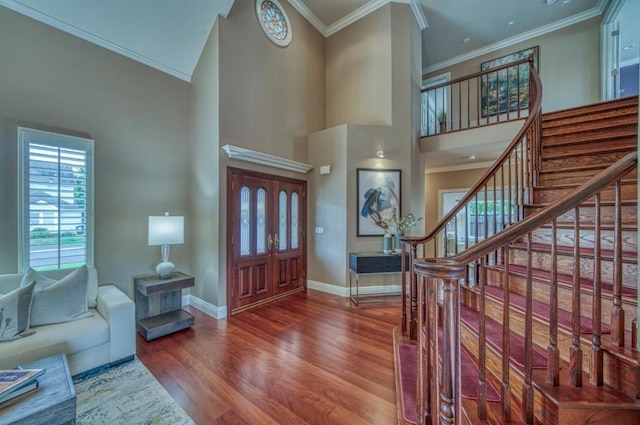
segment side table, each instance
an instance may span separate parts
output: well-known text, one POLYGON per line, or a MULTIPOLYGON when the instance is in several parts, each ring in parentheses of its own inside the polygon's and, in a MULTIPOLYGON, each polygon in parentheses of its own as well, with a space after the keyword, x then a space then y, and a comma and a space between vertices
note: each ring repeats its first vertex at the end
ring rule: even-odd
POLYGON ((182 272, 174 272, 171 278, 161 280, 158 275, 134 276, 136 315, 136 330, 148 341, 181 330, 191 327, 194 323, 194 316, 182 309, 182 288, 194 287, 194 278, 182 272))
MULTIPOLYGON (((394 254, 386 254, 378 252, 360 252, 358 253, 349 253, 349 295, 352 302, 358 307, 361 302, 362 297, 359 292, 359 274, 367 274, 371 275, 376 274, 380 275, 385 274, 400 274, 409 270, 409 255, 405 253, 404 264, 403 266, 402 255, 394 254), (352 274, 355 274, 355 297, 353 292, 352 279, 352 274)), ((366 297, 371 298, 386 296, 393 294, 371 294, 366 297)))

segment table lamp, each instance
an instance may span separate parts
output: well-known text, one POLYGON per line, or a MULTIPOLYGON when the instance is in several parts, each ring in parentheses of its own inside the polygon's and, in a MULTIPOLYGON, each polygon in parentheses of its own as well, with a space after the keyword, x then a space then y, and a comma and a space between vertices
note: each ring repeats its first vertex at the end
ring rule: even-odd
POLYGON ((161 279, 166 279, 171 278, 175 267, 173 263, 169 262, 170 245, 179 244, 184 244, 184 217, 180 216, 169 216, 169 212, 165 212, 164 216, 149 216, 148 227, 148 245, 151 246, 161 245, 162 262, 157 265, 156 270, 161 279))

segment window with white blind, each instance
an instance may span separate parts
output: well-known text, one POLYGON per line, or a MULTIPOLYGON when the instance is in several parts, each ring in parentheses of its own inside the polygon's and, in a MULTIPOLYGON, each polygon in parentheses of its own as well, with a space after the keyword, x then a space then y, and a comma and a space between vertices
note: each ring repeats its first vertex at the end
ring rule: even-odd
POLYGON ((18 127, 19 158, 18 172, 19 178, 19 270, 24 271, 29 267, 39 270, 52 270, 74 268, 84 264, 93 264, 93 140, 27 128, 18 127))

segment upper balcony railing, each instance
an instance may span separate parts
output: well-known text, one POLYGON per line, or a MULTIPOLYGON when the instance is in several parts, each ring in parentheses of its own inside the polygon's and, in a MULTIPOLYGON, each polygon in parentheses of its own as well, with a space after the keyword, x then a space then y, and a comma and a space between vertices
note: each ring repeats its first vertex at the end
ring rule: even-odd
POLYGON ((530 59, 522 60, 423 89, 422 96, 421 136, 425 137, 523 119, 529 115, 530 83, 530 59))

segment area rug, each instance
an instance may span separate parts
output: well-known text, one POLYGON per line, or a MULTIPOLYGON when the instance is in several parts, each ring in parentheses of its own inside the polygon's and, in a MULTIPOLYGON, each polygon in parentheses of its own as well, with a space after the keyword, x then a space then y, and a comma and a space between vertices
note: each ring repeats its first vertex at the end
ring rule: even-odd
POLYGON ((140 361, 137 358, 131 361, 109 369, 95 376, 74 378, 77 404, 77 416, 76 425, 113 425, 122 424, 185 425, 194 423, 186 413, 172 398, 140 361))

